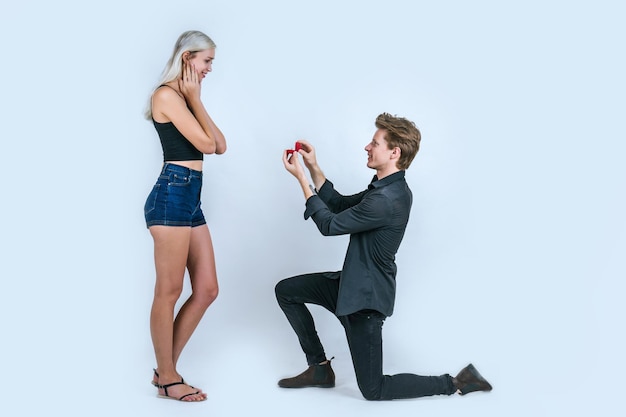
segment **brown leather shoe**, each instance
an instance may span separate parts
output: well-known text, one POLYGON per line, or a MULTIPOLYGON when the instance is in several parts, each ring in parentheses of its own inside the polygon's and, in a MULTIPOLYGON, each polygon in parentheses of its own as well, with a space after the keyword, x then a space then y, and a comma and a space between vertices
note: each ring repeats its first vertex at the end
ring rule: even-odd
POLYGON ((303 372, 295 377, 282 379, 278 383, 279 387, 286 388, 299 388, 310 387, 331 388, 335 386, 335 375, 329 360, 324 364, 317 364, 311 365, 303 372))
POLYGON ((481 375, 471 363, 469 365, 462 369, 459 373, 453 380, 454 385, 462 396, 463 395, 477 391, 491 391, 492 387, 488 381, 484 378, 481 375))

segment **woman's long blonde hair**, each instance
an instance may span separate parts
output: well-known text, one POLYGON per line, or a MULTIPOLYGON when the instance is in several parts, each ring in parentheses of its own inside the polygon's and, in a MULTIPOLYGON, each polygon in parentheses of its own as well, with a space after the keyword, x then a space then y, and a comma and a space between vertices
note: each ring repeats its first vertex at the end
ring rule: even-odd
POLYGON ((144 115, 147 120, 152 120, 152 107, 151 103, 153 91, 159 86, 174 80, 178 78, 182 72, 182 55, 188 51, 193 55, 198 52, 208 49, 215 49, 217 45, 206 35, 200 31, 193 30, 182 33, 176 42, 173 52, 162 73, 159 81, 151 93, 145 110, 144 115))

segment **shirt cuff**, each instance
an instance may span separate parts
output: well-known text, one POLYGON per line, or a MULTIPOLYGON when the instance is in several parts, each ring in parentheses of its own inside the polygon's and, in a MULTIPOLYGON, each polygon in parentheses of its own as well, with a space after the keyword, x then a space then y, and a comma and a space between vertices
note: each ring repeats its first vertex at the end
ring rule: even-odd
POLYGON ((332 182, 327 179, 326 179, 324 183, 322 185, 317 191, 318 194, 322 200, 326 201, 326 199, 331 197, 334 189, 334 186, 332 182))
POLYGON ((304 219, 306 220, 312 215, 316 212, 322 209, 326 208, 325 203, 320 199, 318 195, 313 195, 306 200, 306 208, 304 214, 304 219))

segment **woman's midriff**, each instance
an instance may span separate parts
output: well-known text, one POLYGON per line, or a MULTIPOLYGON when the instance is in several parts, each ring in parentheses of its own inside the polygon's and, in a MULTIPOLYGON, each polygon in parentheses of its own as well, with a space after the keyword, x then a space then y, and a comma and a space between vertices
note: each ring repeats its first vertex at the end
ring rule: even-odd
POLYGON ((165 161, 165 163, 169 163, 171 164, 183 166, 193 170, 200 171, 202 171, 203 161, 199 160, 190 160, 188 161, 165 161))

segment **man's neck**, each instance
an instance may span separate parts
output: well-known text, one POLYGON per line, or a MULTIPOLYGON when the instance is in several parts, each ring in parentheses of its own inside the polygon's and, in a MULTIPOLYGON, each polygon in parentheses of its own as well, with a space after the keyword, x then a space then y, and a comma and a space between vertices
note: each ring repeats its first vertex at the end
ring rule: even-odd
POLYGON ((380 180, 401 170, 396 167, 392 167, 394 168, 378 169, 376 171, 376 177, 377 175, 378 180, 380 180))

